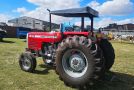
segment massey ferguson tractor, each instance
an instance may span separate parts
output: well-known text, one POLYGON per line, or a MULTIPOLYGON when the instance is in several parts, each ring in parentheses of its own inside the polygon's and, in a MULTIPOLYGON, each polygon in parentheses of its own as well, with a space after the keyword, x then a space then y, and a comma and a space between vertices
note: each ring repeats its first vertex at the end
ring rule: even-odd
MULTIPOLYGON (((98 37, 94 34, 93 29, 93 19, 94 17, 98 17, 98 12, 89 7, 86 7, 82 8, 77 8, 61 10, 52 11, 48 10, 49 11, 50 25, 50 32, 31 32, 27 34, 27 47, 25 52, 21 54, 19 60, 19 64, 22 70, 28 72, 34 72, 34 71, 36 67, 36 58, 41 56, 44 62, 44 65, 55 67, 55 70, 60 79, 61 80, 68 86, 76 88, 84 87, 88 85, 92 85, 99 79, 104 76, 105 73, 110 70, 114 62, 115 56, 114 50, 110 42, 106 39, 102 37, 98 37), (81 29, 79 30, 75 30, 75 28, 71 28, 63 31, 63 30, 56 31, 52 30, 51 17, 52 15, 56 15, 66 17, 72 17, 81 18, 81 29), (91 22, 89 22, 91 27, 90 31, 84 28, 84 22, 86 17, 86 21, 89 18, 91 22)), ((62 24, 61 27, 62 29, 62 24)))

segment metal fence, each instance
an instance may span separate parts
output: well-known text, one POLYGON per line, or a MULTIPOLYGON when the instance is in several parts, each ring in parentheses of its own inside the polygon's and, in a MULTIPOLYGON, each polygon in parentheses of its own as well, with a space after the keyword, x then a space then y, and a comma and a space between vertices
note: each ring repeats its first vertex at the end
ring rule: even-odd
POLYGON ((104 31, 103 32, 103 33, 108 34, 110 32, 112 32, 113 35, 123 35, 134 36, 134 30, 112 30, 108 31, 110 30, 106 30, 104 31))

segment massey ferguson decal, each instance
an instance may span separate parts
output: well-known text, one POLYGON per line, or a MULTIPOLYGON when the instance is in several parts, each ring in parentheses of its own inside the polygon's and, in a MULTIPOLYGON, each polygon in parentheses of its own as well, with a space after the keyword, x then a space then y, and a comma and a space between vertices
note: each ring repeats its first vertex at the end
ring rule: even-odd
POLYGON ((39 35, 29 35, 29 37, 36 38, 57 38, 57 36, 51 36, 39 35))

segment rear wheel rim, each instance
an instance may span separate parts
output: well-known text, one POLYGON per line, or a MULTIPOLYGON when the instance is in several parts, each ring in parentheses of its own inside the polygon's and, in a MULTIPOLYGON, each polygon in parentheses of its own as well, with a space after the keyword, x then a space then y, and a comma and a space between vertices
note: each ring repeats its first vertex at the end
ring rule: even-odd
POLYGON ((83 77, 81 76, 85 75, 86 72, 88 67, 88 62, 86 57, 84 53, 81 51, 77 49, 71 49, 67 51, 66 51, 63 56, 62 59, 62 66, 66 74, 70 76, 71 77, 76 78, 83 77))

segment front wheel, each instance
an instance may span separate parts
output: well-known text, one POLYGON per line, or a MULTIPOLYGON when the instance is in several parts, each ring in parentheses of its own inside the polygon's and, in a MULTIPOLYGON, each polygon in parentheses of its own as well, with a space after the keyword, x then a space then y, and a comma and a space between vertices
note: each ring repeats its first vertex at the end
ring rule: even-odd
POLYGON ((36 67, 36 60, 33 54, 29 52, 24 52, 26 53, 22 53, 20 56, 19 61, 20 68, 24 71, 29 72, 34 72, 34 71, 36 67))

